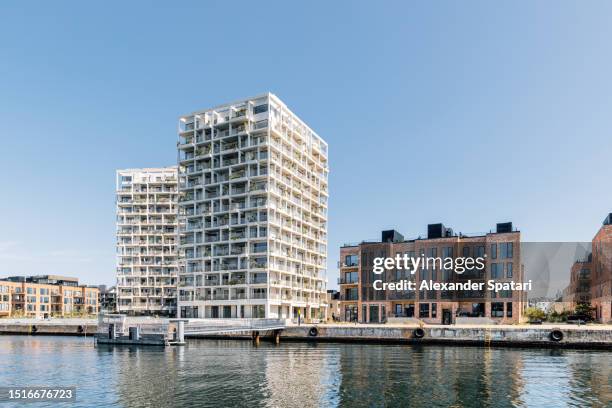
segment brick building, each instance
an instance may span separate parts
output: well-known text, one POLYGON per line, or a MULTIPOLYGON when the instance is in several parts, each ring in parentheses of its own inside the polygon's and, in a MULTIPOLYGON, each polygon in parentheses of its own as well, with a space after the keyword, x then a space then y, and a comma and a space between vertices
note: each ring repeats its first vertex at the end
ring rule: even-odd
POLYGON ((450 324, 455 322, 457 317, 476 317, 487 318, 502 323, 519 322, 526 304, 526 291, 502 291, 496 293, 486 289, 486 282, 491 279, 500 282, 523 282, 523 271, 520 250, 520 232, 513 230, 512 223, 497 224, 497 231, 478 236, 468 236, 457 234, 440 224, 429 224, 427 238, 406 240, 396 231, 383 231, 380 242, 362 242, 358 244, 347 244, 340 249, 340 273, 341 311, 343 320, 373 323, 381 322, 391 317, 413 317, 432 324, 450 324), (410 258, 420 256, 450 258, 469 257, 486 259, 484 269, 468 271, 461 274, 439 267, 421 268, 413 274, 408 270, 389 269, 379 275, 373 273, 373 260, 377 257, 394 257, 399 254, 407 254, 410 258), (422 280, 437 282, 485 282, 483 290, 470 291, 418 290, 422 280), (393 291, 374 290, 373 283, 378 279, 388 282, 411 281, 415 283, 417 290, 393 291))
POLYGON ((563 302, 567 303, 573 310, 578 304, 589 304, 591 301, 591 286, 592 282, 591 278, 592 268, 592 254, 590 254, 583 259, 578 260, 572 265, 570 273, 570 281, 563 294, 563 302))
POLYGON ((79 284, 78 279, 54 275, 27 276, 16 276, 0 279, 0 317, 32 317, 43 318, 53 316, 89 315, 98 313, 98 288, 79 284))
POLYGON ((612 321, 612 213, 610 213, 604 221, 602 226, 595 236, 592 241, 591 305, 595 308, 595 319, 601 322, 608 322, 612 321))

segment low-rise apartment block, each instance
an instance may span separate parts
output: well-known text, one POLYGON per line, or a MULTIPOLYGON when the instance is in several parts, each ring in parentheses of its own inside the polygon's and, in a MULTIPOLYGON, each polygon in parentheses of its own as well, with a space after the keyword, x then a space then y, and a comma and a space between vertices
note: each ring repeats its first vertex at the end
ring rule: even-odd
POLYGON ((464 292, 425 290, 388 291, 374 290, 373 283, 378 279, 388 282, 413 281, 418 289, 422 281, 445 282, 468 282, 482 283, 492 280, 499 282, 524 282, 520 250, 520 232, 512 229, 512 223, 497 224, 497 231, 477 236, 467 236, 455 233, 441 224, 428 225, 428 237, 406 240, 396 231, 383 231, 381 241, 345 245, 340 250, 340 285, 342 318, 347 321, 374 323, 382 322, 391 317, 402 317, 417 318, 427 323, 452 324, 459 317, 473 317, 488 318, 498 322, 510 323, 519 322, 526 304, 526 292, 507 290, 496 292, 486 289, 464 292), (373 259, 379 257, 394 257, 399 254, 414 258, 419 256, 448 258, 467 257, 482 257, 486 259, 486 267, 481 270, 467 271, 460 275, 450 270, 434 266, 428 269, 420 268, 413 274, 408 270, 389 269, 379 276, 373 272, 373 259))
POLYGON ((118 170, 116 179, 117 245, 117 312, 132 315, 176 316, 177 282, 178 277, 177 244, 178 208, 177 167, 167 167, 165 168, 153 168, 118 170))
POLYGON ((78 279, 54 275, 26 276, 13 276, 0 280, 0 317, 33 317, 37 318, 91 315, 98 313, 98 287, 79 285, 78 279))

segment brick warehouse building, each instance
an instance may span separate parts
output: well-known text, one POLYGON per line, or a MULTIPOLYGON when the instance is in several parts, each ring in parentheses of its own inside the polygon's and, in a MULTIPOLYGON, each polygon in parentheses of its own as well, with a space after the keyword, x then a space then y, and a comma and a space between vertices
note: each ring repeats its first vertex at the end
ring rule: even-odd
POLYGON ((573 263, 570 272, 570 281, 563 294, 563 301, 570 304, 573 309, 579 304, 589 304, 591 301, 591 288, 592 282, 591 278, 592 272, 592 254, 588 254, 584 259, 579 259, 573 263))
POLYGON ((595 319, 601 322, 608 322, 612 321, 612 213, 610 213, 604 221, 602 226, 595 236, 592 241, 592 262, 591 285, 591 304, 595 309, 595 319))
POLYGON ((520 232, 513 230, 512 223, 497 224, 497 231, 478 236, 457 235, 441 224, 429 224, 427 238, 406 240, 396 231, 383 231, 380 242, 364 242, 357 244, 347 244, 340 249, 340 273, 341 311, 343 320, 373 323, 381 322, 390 317, 413 317, 432 324, 450 324, 455 322, 457 317, 473 317, 488 318, 499 323, 516 323, 521 319, 526 303, 526 291, 504 291, 496 293, 487 290, 466 292, 438 291, 378 291, 373 289, 373 282, 378 279, 388 282, 396 282, 405 279, 414 281, 418 290, 421 280, 431 280, 438 282, 483 282, 489 280, 523 282, 524 275, 520 251, 520 232), (373 259, 377 257, 394 257, 398 254, 406 254, 411 257, 420 256, 449 258, 466 257, 486 257, 486 266, 484 270, 467 271, 461 275, 445 269, 420 269, 413 275, 407 270, 388 270, 379 275, 373 273, 373 259))

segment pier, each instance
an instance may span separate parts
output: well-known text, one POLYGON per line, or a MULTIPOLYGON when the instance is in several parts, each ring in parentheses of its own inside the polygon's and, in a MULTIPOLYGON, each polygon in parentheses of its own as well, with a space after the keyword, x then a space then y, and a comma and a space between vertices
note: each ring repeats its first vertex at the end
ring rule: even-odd
POLYGON ((287 327, 287 321, 283 319, 162 319, 134 318, 118 314, 101 315, 98 322, 96 337, 96 341, 101 344, 134 345, 155 345, 159 346, 178 345, 185 345, 185 337, 224 335, 236 333, 250 336, 254 343, 258 343, 262 333, 271 333, 277 343, 280 341, 280 332, 287 327))

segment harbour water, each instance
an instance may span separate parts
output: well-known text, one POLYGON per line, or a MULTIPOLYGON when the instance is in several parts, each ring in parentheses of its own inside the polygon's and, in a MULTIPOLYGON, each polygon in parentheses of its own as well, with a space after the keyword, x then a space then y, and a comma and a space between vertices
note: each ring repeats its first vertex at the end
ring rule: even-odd
POLYGON ((435 346, 311 343, 284 342, 279 345, 263 342, 257 348, 247 341, 209 340, 190 340, 185 347, 167 347, 95 346, 92 338, 39 336, 0 336, 0 386, 77 386, 77 402, 64 404, 38 402, 30 406, 134 407, 155 406, 180 408, 194 406, 229 407, 332 407, 339 406, 362 407, 391 406, 519 407, 612 406, 612 353, 603 351, 521 349, 435 346))

